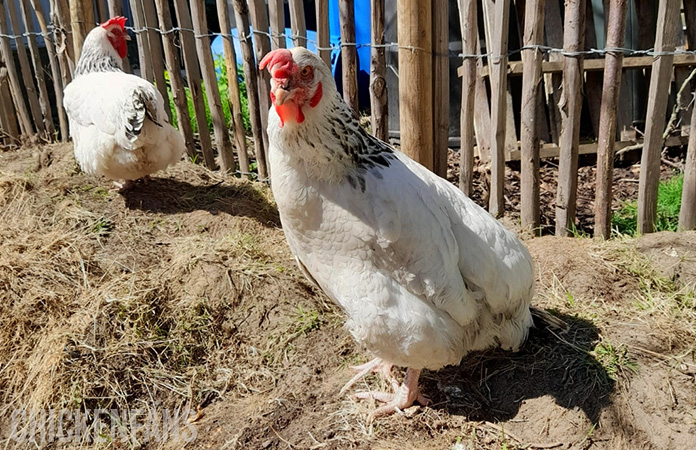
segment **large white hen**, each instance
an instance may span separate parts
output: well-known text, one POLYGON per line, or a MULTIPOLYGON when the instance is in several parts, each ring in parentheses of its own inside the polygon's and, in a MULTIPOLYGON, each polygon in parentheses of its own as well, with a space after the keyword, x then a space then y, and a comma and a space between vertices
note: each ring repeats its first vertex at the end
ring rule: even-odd
POLYGON ((360 393, 356 396, 386 402, 372 414, 377 416, 410 406, 415 401, 428 402, 419 392, 418 379, 422 369, 437 369, 457 363, 469 352, 497 346, 516 351, 525 340, 533 322, 529 304, 534 292, 533 262, 522 241, 451 184, 362 129, 353 111, 341 99, 330 71, 316 55, 303 48, 272 50, 259 64, 271 73, 271 107, 268 124, 271 182, 287 241, 304 273, 346 311, 348 331, 377 358, 358 368, 359 373, 345 386, 344 390, 369 371, 379 372, 395 390, 389 393, 360 393), (400 384, 391 376, 391 365, 408 367, 404 382, 400 384))
POLYGON ((76 67, 73 81, 64 90, 64 106, 69 119, 70 133, 73 140, 75 157, 83 171, 92 175, 102 175, 113 180, 119 188, 128 188, 132 182, 177 163, 181 158, 185 145, 182 137, 168 122, 163 98, 153 84, 135 75, 127 74, 122 71, 122 59, 127 55, 126 41, 130 39, 124 28, 126 19, 122 17, 116 17, 92 29, 85 39, 80 58, 76 67))

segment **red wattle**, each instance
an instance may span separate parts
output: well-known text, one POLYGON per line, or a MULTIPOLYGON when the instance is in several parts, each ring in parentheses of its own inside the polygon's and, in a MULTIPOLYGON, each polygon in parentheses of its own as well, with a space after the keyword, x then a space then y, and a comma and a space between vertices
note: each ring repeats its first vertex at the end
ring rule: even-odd
POLYGON ((313 108, 317 106, 321 99, 323 94, 322 84, 323 83, 319 82, 316 90, 314 95, 313 96, 310 100, 309 105, 313 108))

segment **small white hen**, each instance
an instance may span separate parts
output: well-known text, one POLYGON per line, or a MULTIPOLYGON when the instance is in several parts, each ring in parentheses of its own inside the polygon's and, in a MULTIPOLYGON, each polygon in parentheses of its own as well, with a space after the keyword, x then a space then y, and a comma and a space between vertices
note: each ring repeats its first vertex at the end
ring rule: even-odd
POLYGON ((69 119, 70 133, 73 140, 75 157, 82 170, 90 175, 102 175, 115 181, 116 185, 123 189, 128 188, 133 180, 141 179, 180 161, 185 146, 182 136, 168 122, 164 100, 153 84, 137 76, 124 73, 122 69, 122 60, 127 52, 126 41, 130 39, 124 28, 126 19, 122 17, 115 17, 93 29, 86 37, 73 81, 67 85, 64 91, 64 106, 69 119))
POLYGON ((272 50, 259 64, 271 72, 271 100, 268 124, 271 182, 287 241, 304 273, 346 311, 347 327, 356 340, 376 356, 373 361, 357 368, 360 372, 345 386, 344 390, 369 371, 379 372, 393 387, 395 392, 357 393, 360 398, 372 398, 386 403, 372 414, 377 416, 410 406, 413 402, 428 403, 417 387, 421 369, 437 369, 457 363, 469 352, 498 346, 516 351, 524 342, 533 323, 529 305, 534 291, 533 261, 522 241, 450 183, 362 129, 353 111, 342 101, 328 67, 315 54, 303 48, 272 50), (404 382, 400 384, 391 376, 391 365, 408 367, 404 382))

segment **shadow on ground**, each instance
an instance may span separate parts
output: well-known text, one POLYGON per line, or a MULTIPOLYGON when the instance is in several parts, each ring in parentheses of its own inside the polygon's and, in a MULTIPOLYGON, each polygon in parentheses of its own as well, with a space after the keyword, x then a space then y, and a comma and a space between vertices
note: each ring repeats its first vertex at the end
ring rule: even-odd
POLYGON ((610 403, 610 396, 614 389, 614 381, 592 353, 599 339, 598 329, 589 321, 562 314, 555 314, 569 324, 569 331, 555 335, 547 330, 533 329, 525 346, 517 354, 499 350, 473 354, 465 358, 459 366, 448 367, 436 372, 423 373, 421 381, 425 394, 431 396, 434 408, 446 410, 449 414, 465 416, 469 420, 506 421, 514 418, 525 400, 551 395, 559 406, 569 409, 580 408, 592 423, 597 423, 602 409, 610 403))
POLYGON ((280 227, 280 219, 276 208, 269 201, 252 183, 238 182, 229 183, 223 182, 206 185, 198 185, 179 180, 168 178, 154 178, 146 183, 140 184, 122 193, 127 208, 167 214, 185 213, 203 209, 214 215, 221 213, 226 213, 235 216, 243 216, 253 218, 265 226, 274 227, 280 227))

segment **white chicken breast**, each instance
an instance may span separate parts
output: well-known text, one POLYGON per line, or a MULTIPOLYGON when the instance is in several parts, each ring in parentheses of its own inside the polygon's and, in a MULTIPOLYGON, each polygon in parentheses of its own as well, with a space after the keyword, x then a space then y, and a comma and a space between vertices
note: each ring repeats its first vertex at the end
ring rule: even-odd
POLYGON ((64 90, 64 106, 67 112, 76 160, 84 172, 93 175, 101 175, 114 180, 125 180, 126 184, 116 183, 120 186, 127 187, 129 181, 145 177, 178 162, 184 150, 184 142, 179 132, 168 123, 164 100, 153 84, 137 76, 124 73, 122 69, 122 59, 126 54, 126 41, 128 37, 124 29, 125 18, 114 18, 92 30, 87 36, 75 72, 75 78, 64 90))
POLYGON ((497 346, 517 351, 533 323, 529 305, 534 291, 533 262, 522 241, 450 183, 363 130, 354 114, 338 94, 331 72, 317 56, 303 48, 279 49, 268 54, 260 64, 271 72, 271 96, 273 103, 268 120, 269 154, 273 190, 288 244, 308 277, 325 291, 347 314, 346 326, 357 342, 365 346, 377 359, 358 368, 360 372, 346 387, 371 370, 378 371, 396 387, 394 393, 359 393, 357 397, 371 397, 387 403, 373 414, 386 414, 409 406, 415 401, 428 402, 419 392, 418 379, 421 369, 438 369, 458 362, 469 352, 497 346), (406 380, 399 386, 390 375, 391 365, 407 366, 406 380))

